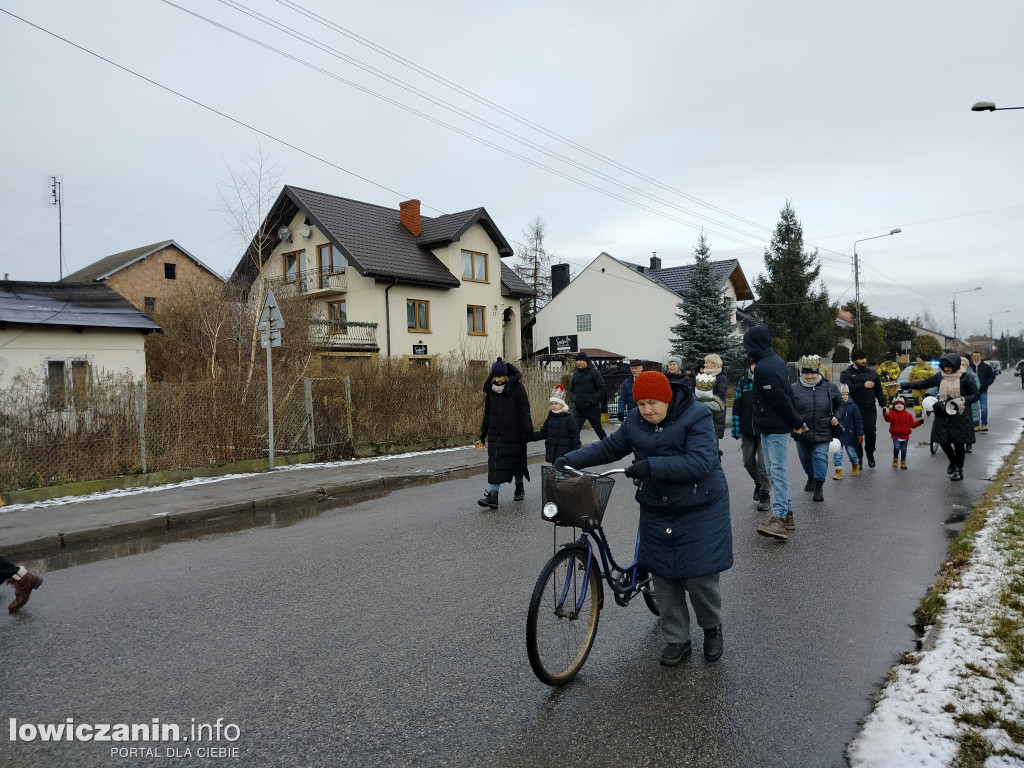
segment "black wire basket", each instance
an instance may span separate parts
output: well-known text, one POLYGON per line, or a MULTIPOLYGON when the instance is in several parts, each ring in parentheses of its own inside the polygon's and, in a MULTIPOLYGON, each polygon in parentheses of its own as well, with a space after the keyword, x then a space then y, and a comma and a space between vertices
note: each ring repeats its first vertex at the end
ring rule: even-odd
POLYGON ((613 478, 590 473, 580 475, 561 469, 545 465, 542 469, 542 507, 550 502, 557 506, 558 512, 553 518, 542 515, 544 519, 562 526, 595 528, 601 525, 615 482, 613 478))

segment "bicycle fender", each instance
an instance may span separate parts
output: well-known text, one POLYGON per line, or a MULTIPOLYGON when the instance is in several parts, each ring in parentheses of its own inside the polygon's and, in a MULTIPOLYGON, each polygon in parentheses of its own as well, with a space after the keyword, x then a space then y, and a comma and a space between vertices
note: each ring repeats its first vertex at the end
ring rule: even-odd
MULTIPOLYGON (((598 596, 598 609, 601 610, 604 606, 604 590, 603 592, 604 580, 597 558, 591 559, 591 567, 597 569, 597 577, 596 581, 598 596)), ((588 552, 587 547, 583 545, 578 541, 573 541, 560 546, 560 550, 573 550, 577 552, 586 559, 588 552)))

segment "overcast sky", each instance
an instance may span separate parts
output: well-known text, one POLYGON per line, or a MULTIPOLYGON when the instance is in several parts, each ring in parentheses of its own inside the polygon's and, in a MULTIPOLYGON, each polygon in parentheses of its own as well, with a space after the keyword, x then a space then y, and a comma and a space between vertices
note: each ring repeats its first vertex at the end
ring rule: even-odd
POLYGON ((46 204, 46 176, 62 174, 64 254, 69 272, 116 252, 171 238, 217 272, 230 273, 241 253, 218 198, 218 183, 259 141, 283 173, 282 182, 387 206, 418 197, 427 216, 485 206, 508 240, 521 242, 528 221, 538 215, 547 223, 547 247, 577 270, 601 252, 645 264, 655 250, 667 266, 689 263, 702 225, 717 258, 738 258, 750 283, 763 269, 763 250, 784 201, 791 200, 810 244, 820 247, 823 280, 839 302, 854 298, 853 243, 898 227, 903 233, 860 243, 862 300, 878 315, 912 317, 926 312, 951 333, 953 292, 980 287, 956 297, 959 335, 987 332, 991 315, 996 332, 1024 330, 1024 110, 973 113, 976 100, 1024 107, 1024 3, 1013 1, 888 0, 841 4, 813 0, 541 3, 418 2, 350 3, 315 0, 175 0, 226 30, 159 0, 0 0, 0 8, 226 116, 219 115, 0 12, 0 204, 8 235, 0 241, 0 271, 22 280, 58 279, 58 211, 46 204), (264 14, 287 29, 276 29, 238 10, 264 14), (239 31, 293 59, 229 32, 239 31))

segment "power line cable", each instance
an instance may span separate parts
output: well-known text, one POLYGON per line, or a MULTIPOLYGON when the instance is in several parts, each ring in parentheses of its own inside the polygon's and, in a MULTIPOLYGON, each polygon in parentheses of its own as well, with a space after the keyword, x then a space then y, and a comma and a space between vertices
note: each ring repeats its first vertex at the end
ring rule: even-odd
MULTIPOLYGON (((276 136, 184 94, 80 45, 7 10, 0 8, 1 12, 29 26, 54 38, 184 100, 256 133, 279 144, 400 197, 408 198, 408 196, 359 174, 276 136)), ((692 226, 697 226, 675 218, 664 213, 611 193, 602 192, 630 204, 650 211, 665 218, 692 226)), ((751 248, 759 247, 707 229, 709 233, 751 248)), ((447 212, 424 203, 424 207, 443 215, 447 212)), ((808 302, 797 302, 789 305, 816 303, 812 300, 808 302)), ((629 280, 641 286, 647 283, 629 280)), ((585 182, 579 182, 586 186, 593 186, 585 182)), ((525 159, 532 164, 537 164, 532 161, 525 159)))
MULTIPOLYGON (((192 11, 167 0, 160 0, 166 4, 294 62, 383 101, 441 127, 445 128, 476 142, 559 177, 611 198, 681 224, 697 229, 707 229, 704 225, 685 220, 592 183, 544 164, 407 105, 294 55, 192 11)), ((750 243, 711 229, 706 230, 711 233, 740 244, 755 247, 750 243)), ((750 237, 758 237, 724 224, 728 228, 750 237)), ((641 192, 646 198, 651 196, 641 192)))
MULTIPOLYGON (((1 7, 1 12, 110 65, 195 105, 293 150, 404 199, 410 199, 410 197, 341 166, 289 142, 279 138, 243 121, 160 83, 40 26, 33 23, 1 7)), ((425 204, 423 206, 444 215, 444 211, 425 204)))
POLYGON ((443 86, 451 89, 481 105, 485 106, 591 157, 606 163, 639 179, 698 204, 752 226, 771 232, 771 228, 732 213, 727 210, 665 184, 542 126, 443 77, 319 15, 304 8, 291 0, 274 0, 279 4, 297 12, 309 19, 329 28, 353 41, 374 51, 405 67, 409 68, 443 86))
MULTIPOLYGON (((641 196, 720 227, 725 228, 747 237, 762 239, 763 235, 751 233, 687 208, 586 165, 482 118, 452 103, 436 97, 428 93, 342 52, 325 43, 258 12, 253 11, 235 0, 217 0, 222 4, 290 36, 300 42, 311 46, 431 103, 457 113, 464 119, 501 135, 551 158, 641 196)), ((166 4, 262 47, 269 47, 241 32, 168 0, 160 0, 166 4)), ((292 59, 299 64, 316 67, 301 59, 292 59)), ((275 52, 282 53, 277 49, 269 48, 275 52)))

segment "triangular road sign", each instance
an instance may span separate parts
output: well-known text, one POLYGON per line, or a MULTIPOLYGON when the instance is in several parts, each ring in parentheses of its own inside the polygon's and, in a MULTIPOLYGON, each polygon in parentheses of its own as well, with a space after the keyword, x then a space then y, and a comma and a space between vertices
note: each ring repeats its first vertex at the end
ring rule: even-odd
POLYGON ((258 324, 262 332, 266 330, 268 316, 270 323, 271 331, 283 329, 285 325, 284 321, 273 293, 269 288, 267 290, 261 310, 258 324))

